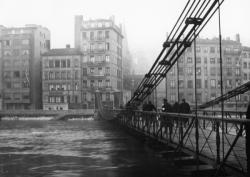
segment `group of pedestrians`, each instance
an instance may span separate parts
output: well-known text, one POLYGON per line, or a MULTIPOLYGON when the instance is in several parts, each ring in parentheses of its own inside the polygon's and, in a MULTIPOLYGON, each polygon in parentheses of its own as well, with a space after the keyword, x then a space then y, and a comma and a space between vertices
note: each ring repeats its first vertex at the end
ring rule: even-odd
POLYGON ((157 111, 156 107, 153 105, 151 101, 147 101, 149 102, 144 102, 144 104, 142 106, 142 110, 145 111, 157 111))
POLYGON ((166 112, 179 113, 189 114, 191 112, 190 105, 184 100, 186 99, 182 99, 182 103, 178 104, 180 103, 176 102, 172 105, 170 103, 169 104, 167 99, 163 99, 162 112, 166 112))

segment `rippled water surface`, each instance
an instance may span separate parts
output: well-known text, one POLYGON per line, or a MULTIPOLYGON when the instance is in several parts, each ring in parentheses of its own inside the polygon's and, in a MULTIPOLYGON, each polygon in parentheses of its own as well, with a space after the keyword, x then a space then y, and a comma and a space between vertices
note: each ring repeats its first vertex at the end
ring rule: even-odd
POLYGON ((93 177, 159 177, 164 176, 172 177, 175 170, 167 160, 159 156, 159 154, 140 141, 117 126, 108 122, 91 120, 58 121, 38 120, 21 121, 15 120, 4 120, 0 122, 0 177, 76 177, 80 176, 93 177))

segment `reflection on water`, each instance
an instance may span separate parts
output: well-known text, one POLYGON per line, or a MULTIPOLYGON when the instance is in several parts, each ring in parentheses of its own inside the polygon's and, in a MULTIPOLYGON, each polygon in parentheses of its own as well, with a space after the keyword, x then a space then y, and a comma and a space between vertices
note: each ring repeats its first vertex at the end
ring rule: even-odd
POLYGON ((160 157, 155 152, 139 141, 119 128, 107 122, 90 120, 58 121, 39 121, 33 120, 29 121, 9 120, 4 120, 0 122, 0 177, 32 177, 36 176, 47 177, 76 177, 80 176, 93 177, 142 177, 154 177, 167 176, 172 177, 174 169, 172 165, 167 160, 160 157))

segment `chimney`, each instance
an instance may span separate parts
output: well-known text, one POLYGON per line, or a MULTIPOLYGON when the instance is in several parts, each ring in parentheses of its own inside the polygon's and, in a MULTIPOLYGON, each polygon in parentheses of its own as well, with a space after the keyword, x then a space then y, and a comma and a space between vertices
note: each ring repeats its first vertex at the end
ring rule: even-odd
POLYGON ((239 42, 240 44, 240 35, 237 33, 235 37, 237 38, 235 38, 236 42, 239 42))
POLYGON ((68 50, 70 48, 70 44, 67 44, 66 47, 68 50))

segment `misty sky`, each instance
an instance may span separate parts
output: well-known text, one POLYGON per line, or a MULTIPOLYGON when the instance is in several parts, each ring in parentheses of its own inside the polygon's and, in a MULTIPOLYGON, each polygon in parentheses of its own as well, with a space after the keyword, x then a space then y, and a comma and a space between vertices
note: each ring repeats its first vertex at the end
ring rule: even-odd
MULTIPOLYGON (((133 51, 140 51, 149 57, 155 58, 159 52, 167 32, 170 32, 181 11, 188 0, 0 0, 0 24, 7 27, 16 26, 24 26, 24 24, 39 24, 48 28, 51 32, 51 40, 52 48, 56 48, 65 47, 65 44, 69 44, 74 45, 74 15, 83 15, 86 19, 93 18, 107 18, 114 14, 116 23, 121 23, 125 25, 128 38, 129 47, 133 51)), ((229 36, 234 39, 235 33, 240 33, 243 44, 250 46, 250 0, 225 0, 222 6, 222 29, 223 37, 229 36)), ((201 34, 201 37, 213 37, 218 35, 217 14, 216 15, 206 28, 201 34)))

